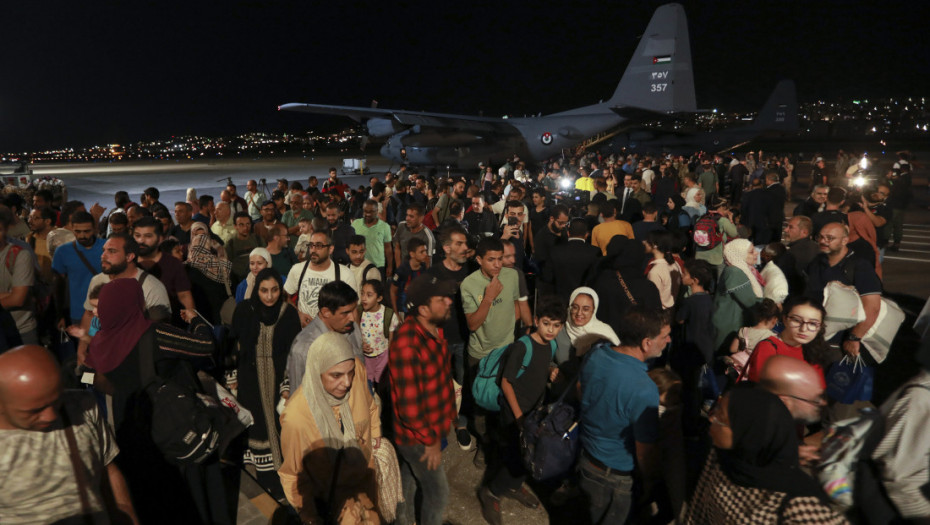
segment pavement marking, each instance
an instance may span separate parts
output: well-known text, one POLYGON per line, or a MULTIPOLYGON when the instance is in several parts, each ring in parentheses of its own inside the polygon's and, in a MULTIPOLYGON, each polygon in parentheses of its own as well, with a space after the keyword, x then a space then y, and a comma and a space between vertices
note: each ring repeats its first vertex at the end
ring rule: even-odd
POLYGON ((911 258, 903 257, 892 256, 886 255, 883 260, 895 260, 908 261, 919 262, 930 263, 930 260, 926 259, 911 258))

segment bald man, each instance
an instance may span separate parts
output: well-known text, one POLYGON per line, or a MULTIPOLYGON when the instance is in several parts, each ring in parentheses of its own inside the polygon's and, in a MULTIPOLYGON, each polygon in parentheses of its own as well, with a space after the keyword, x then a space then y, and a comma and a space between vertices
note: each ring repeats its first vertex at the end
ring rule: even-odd
POLYGON ((777 354, 766 361, 760 374, 760 386, 779 397, 788 409, 798 425, 801 442, 799 446, 799 457, 803 466, 811 466, 819 460, 819 442, 822 437, 820 432, 809 436, 805 439, 803 426, 820 422, 822 409, 826 404, 823 396, 825 388, 820 375, 811 365, 802 360, 777 354))
POLYGON ((802 360, 786 356, 776 355, 767 360, 760 374, 760 385, 765 389, 778 396, 786 406, 797 423, 810 424, 821 422, 821 410, 825 403, 823 396, 824 390, 821 377, 811 365, 802 360))
POLYGON ((119 451, 111 432, 98 411, 94 398, 88 393, 77 391, 62 391, 58 363, 44 347, 30 345, 18 347, 0 355, 0 470, 0 513, 3 523, 103 522, 138 523, 124 478, 113 461, 119 451))

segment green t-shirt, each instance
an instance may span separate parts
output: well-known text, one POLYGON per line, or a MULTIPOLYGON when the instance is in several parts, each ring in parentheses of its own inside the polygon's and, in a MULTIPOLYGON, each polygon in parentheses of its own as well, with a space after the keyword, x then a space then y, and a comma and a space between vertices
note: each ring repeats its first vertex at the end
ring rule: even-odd
MULTIPOLYGON (((476 330, 470 334, 468 352, 474 358, 483 358, 493 350, 509 344, 514 341, 514 328, 516 320, 515 311, 515 304, 519 297, 518 275, 514 269, 502 268, 498 277, 503 285, 503 289, 495 299, 483 324, 476 330)), ((490 280, 479 269, 465 278, 460 286, 464 311, 467 315, 473 313, 478 309, 484 295, 484 291, 490 280)))
POLYGON ((373 263, 380 268, 385 266, 385 248, 384 243, 392 243, 392 235, 390 226, 385 222, 379 219, 373 226, 369 227, 365 225, 364 219, 360 218, 353 221, 351 224, 356 234, 366 237, 366 251, 365 258, 373 263))

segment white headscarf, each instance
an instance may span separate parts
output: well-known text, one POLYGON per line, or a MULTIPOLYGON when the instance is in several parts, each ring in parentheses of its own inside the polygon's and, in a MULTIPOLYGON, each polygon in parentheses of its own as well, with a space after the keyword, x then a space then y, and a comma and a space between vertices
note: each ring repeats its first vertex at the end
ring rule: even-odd
POLYGON ((763 298, 763 289, 761 284, 751 269, 746 261, 747 256, 754 247, 750 241, 746 239, 735 239, 725 244, 723 251, 726 264, 740 269, 747 277, 752 287, 754 293, 758 298, 763 298))
POLYGON ((589 295, 592 299, 594 308, 590 320, 583 326, 574 326, 572 317, 569 313, 566 329, 572 344, 575 348, 578 355, 584 354, 594 344, 602 340, 608 340, 614 345, 619 345, 620 341, 615 332, 608 324, 597 319, 596 315, 599 304, 598 294, 590 287, 579 287, 572 292, 569 303, 571 305, 575 298, 581 294, 589 295))
MULTIPOLYGON (((309 347, 305 370, 302 380, 301 389, 306 399, 312 416, 326 446, 333 454, 341 448, 359 447, 356 431, 349 402, 350 391, 340 400, 325 390, 320 376, 334 366, 348 360, 355 360, 353 350, 343 335, 336 332, 328 332, 319 336, 309 347), (339 407, 341 422, 337 421, 333 409, 339 407)), ((366 388, 365 385, 355 384, 352 388, 366 388)), ((363 377, 359 376, 355 379, 364 381, 363 377)))
MULTIPOLYGON (((266 268, 271 268, 272 264, 271 255, 265 247, 257 247, 250 252, 249 259, 253 256, 258 255, 264 258, 267 262, 266 268)), ((246 277, 247 288, 246 288, 244 296, 246 300, 250 298, 255 284, 256 275, 254 274, 250 270, 246 277)))
POLYGON ((702 204, 696 201, 696 196, 703 190, 699 187, 693 187, 688 189, 685 195, 685 206, 697 208, 701 208, 702 204))

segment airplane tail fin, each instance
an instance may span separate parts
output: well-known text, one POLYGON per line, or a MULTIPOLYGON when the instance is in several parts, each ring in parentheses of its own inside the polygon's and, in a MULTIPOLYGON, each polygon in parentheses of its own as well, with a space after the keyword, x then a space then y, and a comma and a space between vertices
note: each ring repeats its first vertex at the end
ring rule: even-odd
POLYGON ((656 10, 631 59, 615 92, 607 104, 612 107, 631 107, 663 113, 690 112, 697 110, 689 38, 686 15, 682 4, 672 3, 661 6, 656 10))
POLYGON ((792 80, 781 80, 775 88, 753 122, 752 127, 760 131, 795 131, 799 128, 798 119, 798 108, 795 85, 792 80))

